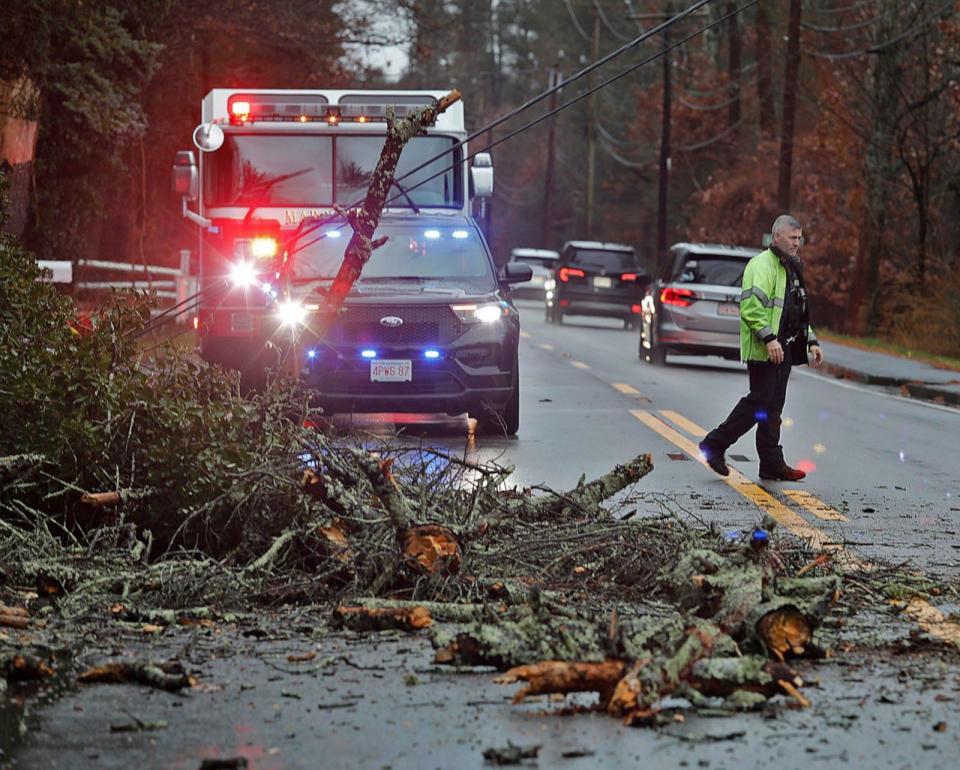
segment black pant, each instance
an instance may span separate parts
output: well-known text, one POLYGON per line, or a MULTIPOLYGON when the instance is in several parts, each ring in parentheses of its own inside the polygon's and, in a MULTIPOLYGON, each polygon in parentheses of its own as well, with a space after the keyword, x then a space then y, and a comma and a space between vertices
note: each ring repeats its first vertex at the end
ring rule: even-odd
POLYGON ((780 440, 781 418, 791 366, 790 345, 784 345, 784 361, 779 364, 767 362, 748 362, 749 384, 750 390, 748 395, 740 399, 725 421, 707 435, 705 441, 713 450, 721 453, 725 451, 756 424, 756 444, 760 468, 773 471, 785 464, 780 440))

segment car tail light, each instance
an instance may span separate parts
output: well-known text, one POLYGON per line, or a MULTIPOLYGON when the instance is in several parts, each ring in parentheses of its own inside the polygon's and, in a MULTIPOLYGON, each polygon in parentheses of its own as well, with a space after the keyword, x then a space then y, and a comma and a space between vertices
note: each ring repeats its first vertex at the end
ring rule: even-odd
POLYGON ((660 299, 662 304, 683 307, 691 305, 696 298, 695 293, 689 289, 677 288, 671 288, 667 287, 661 292, 660 299))
POLYGON ((631 311, 633 314, 637 314, 641 313, 643 307, 639 304, 632 304, 631 307, 631 311))
POLYGON ((585 278, 585 274, 583 270, 575 268, 562 267, 559 269, 558 276, 561 282, 568 282, 571 277, 585 278))
POLYGON ((637 279, 637 273, 623 273, 620 277, 621 281, 628 282, 635 282, 637 279))

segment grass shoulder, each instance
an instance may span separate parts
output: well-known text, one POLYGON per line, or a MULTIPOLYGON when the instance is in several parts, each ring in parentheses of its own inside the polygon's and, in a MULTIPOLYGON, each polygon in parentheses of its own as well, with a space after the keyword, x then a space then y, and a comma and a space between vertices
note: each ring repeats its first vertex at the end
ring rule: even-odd
POLYGON ((892 355, 911 360, 927 363, 937 368, 960 371, 960 358, 937 354, 915 349, 878 338, 868 337, 858 337, 822 329, 817 329, 817 336, 826 341, 849 346, 864 350, 892 355))

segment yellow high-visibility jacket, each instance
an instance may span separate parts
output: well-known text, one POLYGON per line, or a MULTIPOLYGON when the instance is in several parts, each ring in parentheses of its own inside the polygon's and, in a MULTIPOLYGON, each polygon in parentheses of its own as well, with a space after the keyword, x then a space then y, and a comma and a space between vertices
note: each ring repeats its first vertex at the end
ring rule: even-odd
MULTIPOLYGON (((745 361, 769 361, 765 339, 778 334, 783 310, 787 279, 787 271, 776 254, 768 248, 751 259, 745 268, 740 299, 740 327, 741 359, 745 361)), ((818 343, 813 329, 805 319, 796 350, 802 353, 802 358, 794 354, 794 364, 805 363, 807 346, 818 343)))

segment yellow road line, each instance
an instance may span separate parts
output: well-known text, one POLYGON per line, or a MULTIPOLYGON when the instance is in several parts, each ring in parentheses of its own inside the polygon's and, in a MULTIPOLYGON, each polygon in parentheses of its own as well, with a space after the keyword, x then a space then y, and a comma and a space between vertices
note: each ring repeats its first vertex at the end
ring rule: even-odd
MULTIPOLYGON (((823 502, 807 491, 796 489, 783 489, 782 493, 818 518, 829 521, 849 521, 848 517, 823 502)), ((694 437, 701 438, 706 435, 706 430, 677 412, 670 410, 660 410, 659 413, 694 437)))
POLYGON ((585 363, 578 361, 570 361, 570 364, 575 367, 581 369, 588 369, 591 367, 585 363))
POLYGON ((554 346, 548 343, 540 343, 539 347, 545 350, 546 350, 550 351, 554 349, 554 346))
MULTIPOLYGON (((865 569, 865 563, 851 554, 841 545, 832 541, 830 536, 808 522, 794 511, 769 494, 766 490, 752 482, 736 469, 731 468, 730 475, 726 477, 719 477, 729 486, 793 533, 806 541, 814 548, 831 554, 838 565, 848 569, 865 569)), ((678 447, 707 468, 706 462, 700 455, 697 445, 655 416, 644 410, 629 410, 633 416, 655 432, 678 447)))
POLYGON ((670 410, 660 410, 660 414, 691 435, 698 439, 704 437, 707 432, 706 430, 677 412, 670 410))
POLYGON ((803 490, 795 489, 783 489, 782 493, 820 519, 830 521, 849 521, 847 516, 826 504, 813 495, 803 490))
MULTIPOLYGON (((805 540, 813 547, 830 553, 839 567, 851 570, 867 571, 873 568, 871 564, 851 554, 841 544, 825 542, 827 535, 801 518, 793 511, 780 503, 765 490, 752 482, 732 467, 731 475, 722 480, 796 535, 805 540)), ((915 597, 906 602, 892 600, 891 604, 900 608, 905 616, 914 622, 928 635, 944 643, 960 648, 960 623, 948 619, 944 613, 922 598, 915 597)), ((673 443, 706 466, 696 445, 648 412, 641 410, 631 410, 631 414, 660 435, 673 443)), ((789 489, 782 492, 789 498, 823 520, 848 521, 847 517, 804 490, 789 489)), ((660 414, 697 437, 705 435, 705 430, 677 413, 669 410, 660 410, 660 414)))
POLYGON ((628 384, 622 383, 613 383, 612 387, 621 393, 628 395, 640 395, 640 391, 636 389, 628 384))
POLYGON ((531 336, 528 332, 520 330, 520 337, 526 339, 532 338, 531 337, 531 336))
POLYGON ((960 624, 950 620, 938 609, 919 597, 914 597, 907 602, 897 601, 891 601, 892 605, 902 608, 903 614, 918 624, 922 630, 931 636, 949 644, 960 647, 960 624))

